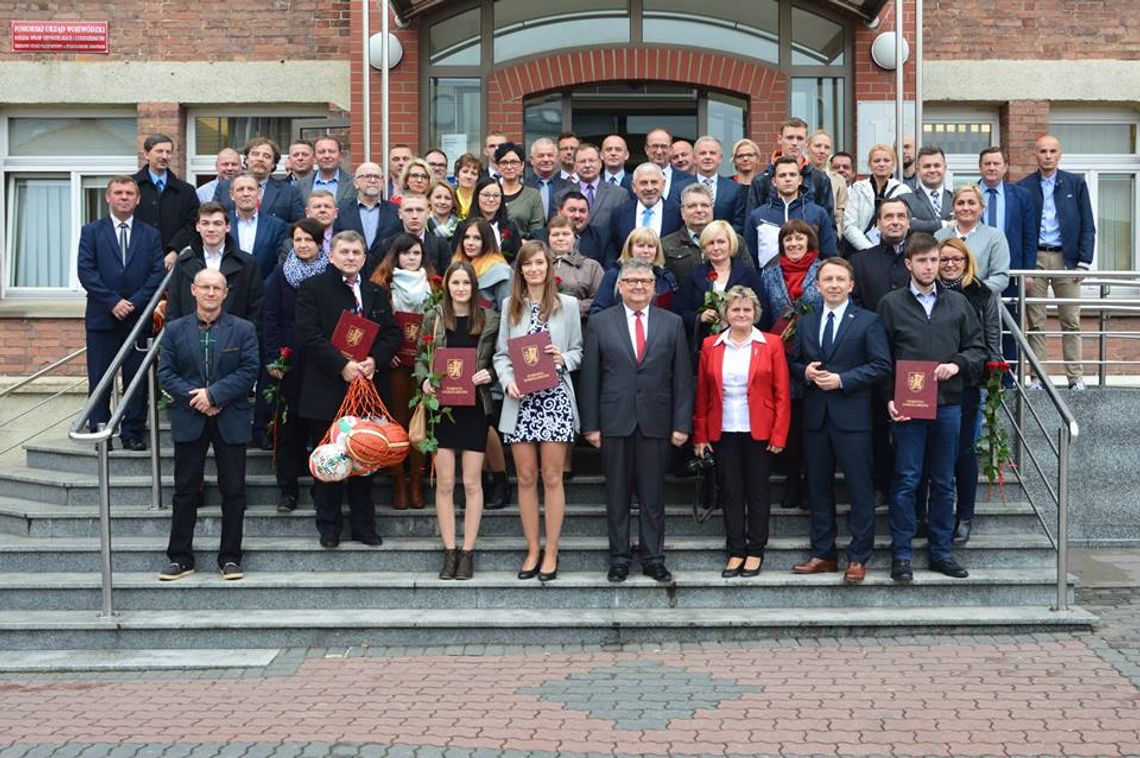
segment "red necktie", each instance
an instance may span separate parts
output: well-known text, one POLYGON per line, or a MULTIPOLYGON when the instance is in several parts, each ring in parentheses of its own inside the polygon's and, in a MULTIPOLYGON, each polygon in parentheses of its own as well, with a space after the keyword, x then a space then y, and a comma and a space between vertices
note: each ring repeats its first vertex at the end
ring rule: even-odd
POLYGON ((641 363, 644 356, 646 338, 644 323, 642 319, 642 311, 639 310, 634 312, 635 320, 635 350, 637 362, 641 363))

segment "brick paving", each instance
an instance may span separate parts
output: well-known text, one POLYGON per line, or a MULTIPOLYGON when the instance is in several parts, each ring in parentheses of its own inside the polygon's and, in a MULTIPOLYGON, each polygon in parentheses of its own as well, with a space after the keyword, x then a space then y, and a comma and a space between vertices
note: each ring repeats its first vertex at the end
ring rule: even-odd
POLYGON ((1082 590, 1080 602, 1103 618, 1092 634, 911 636, 894 638, 790 638, 760 642, 638 645, 609 650, 569 645, 536 648, 478 645, 434 649, 376 648, 285 650, 267 667, 198 671, 67 673, 5 676, 0 682, 0 758, 78 758, 144 756, 249 758, 341 756, 673 756, 930 755, 947 756, 1140 756, 1140 592, 1129 589, 1082 590))

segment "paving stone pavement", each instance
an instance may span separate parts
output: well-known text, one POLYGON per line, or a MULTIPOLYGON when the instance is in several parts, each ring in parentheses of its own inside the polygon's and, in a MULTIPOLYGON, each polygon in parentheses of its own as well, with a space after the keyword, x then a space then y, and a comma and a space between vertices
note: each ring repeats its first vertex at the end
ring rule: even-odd
POLYGON ((266 667, 212 671, 108 672, 8 675, 0 681, 0 758, 107 758, 157 756, 176 758, 314 758, 328 756, 476 756, 805 756, 809 755, 938 756, 1140 756, 1140 592, 1132 589, 1100 589, 1081 591, 1080 603, 1101 615, 1102 624, 1091 634, 973 635, 854 638, 803 637, 760 642, 636 645, 610 650, 571 645, 532 647, 477 645, 438 649, 370 648, 284 650, 266 667))

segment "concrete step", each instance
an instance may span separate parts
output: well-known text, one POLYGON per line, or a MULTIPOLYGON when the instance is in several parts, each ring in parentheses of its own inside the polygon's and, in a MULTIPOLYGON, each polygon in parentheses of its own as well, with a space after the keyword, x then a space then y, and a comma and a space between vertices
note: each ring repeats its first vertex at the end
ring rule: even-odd
MULTIPOLYGON (((33 537, 93 537, 99 534, 98 507, 42 504, 0 497, 0 533, 33 537)), ((256 506, 248 508, 245 515, 245 533, 251 536, 312 536, 315 513, 310 505, 302 505, 293 513, 279 514, 274 507, 256 506)), ((1039 529, 1030 504, 1022 502, 1012 502, 1005 504, 979 503, 976 513, 974 534, 1019 536, 1039 529)), ((112 534, 116 537, 169 536, 171 510, 117 505, 112 508, 112 534)), ((380 534, 398 536, 433 536, 439 533, 434 507, 419 511, 397 511, 387 507, 376 508, 380 534)), ((567 506, 563 533, 568 536, 607 535, 605 505, 573 503, 567 506)), ((722 514, 715 513, 702 523, 696 522, 689 506, 673 505, 666 507, 666 533, 672 535, 724 535, 722 514)), ((801 536, 809 533, 810 517, 806 511, 773 508, 769 528, 773 536, 801 536)), ((484 512, 479 532, 486 536, 506 536, 522 534, 517 507, 484 512)), ((199 510, 196 533, 206 537, 220 535, 220 507, 208 506, 199 510)), ((876 531, 888 534, 886 507, 877 510, 876 531)), ((839 505, 839 535, 846 535, 849 506, 839 505)))
POLYGON ((833 636, 923 633, 976 633, 994 631, 1088 630, 1098 618, 1079 607, 1054 612, 1045 606, 953 606, 941 604, 917 608, 852 608, 845 605, 815 608, 665 609, 548 609, 503 611, 498 609, 362 609, 329 611, 306 609, 238 610, 126 611, 105 619, 93 611, 0 611, 0 649, 19 650, 74 649, 214 648, 230 649, 255 643, 258 647, 306 646, 495 644, 568 643, 599 645, 631 642, 751 640, 769 638, 794 639, 798 630, 823 630, 833 636))
MULTIPOLYGON (((442 581, 428 572, 251 572, 244 580, 224 582, 211 565, 202 564, 200 573, 172 583, 159 582, 154 572, 124 572, 114 576, 114 604, 121 610, 260 609, 422 609, 445 608, 499 609, 628 608, 726 608, 899 607, 926 607, 941 603, 962 606, 1050 605, 1056 594, 1055 571, 1035 569, 981 569, 960 580, 920 570, 911 586, 895 586, 886 568, 872 569, 862 587, 846 587, 840 574, 798 576, 786 571, 767 572, 751 579, 724 579, 714 572, 678 572, 673 583, 663 585, 639 574, 620 584, 609 583, 601 571, 561 572, 556 580, 547 583, 517 580, 513 573, 483 570, 477 560, 477 576, 471 581, 442 581)), ((68 610, 100 608, 100 575, 96 572, 4 573, 0 575, 0 607, 12 610, 68 610)))
MULTIPOLYGON (((320 547, 314 531, 313 537, 247 537, 243 543, 245 568, 259 572, 301 571, 334 572, 437 572, 441 546, 436 538, 387 536, 382 547, 374 548, 346 540, 333 550, 320 547)), ((90 537, 28 538, 0 535, 0 572, 93 571, 99 567, 99 540, 90 537)), ((998 568, 1047 569, 1055 565, 1055 554, 1045 536, 1030 534, 1021 537, 978 535, 954 554, 967 569, 998 568)), ((665 557, 671 570, 719 571, 724 561, 724 541, 722 536, 666 536, 665 557)), ((113 538, 113 565, 115 572, 156 572, 165 565, 166 536, 113 538)), ((608 563, 608 541, 602 537, 565 537, 560 548, 561 570, 603 572, 608 563)), ((520 536, 493 536, 479 539, 478 560, 483 570, 516 572, 526 554, 520 536)), ((771 538, 766 551, 767 570, 780 572, 809 557, 809 544, 806 536, 771 538)), ((890 565, 889 536, 879 535, 870 565, 881 567, 890 565)), ((217 540, 208 536, 197 541, 199 565, 212 566, 217 540)), ((914 566, 926 566, 925 540, 915 540, 914 566)))

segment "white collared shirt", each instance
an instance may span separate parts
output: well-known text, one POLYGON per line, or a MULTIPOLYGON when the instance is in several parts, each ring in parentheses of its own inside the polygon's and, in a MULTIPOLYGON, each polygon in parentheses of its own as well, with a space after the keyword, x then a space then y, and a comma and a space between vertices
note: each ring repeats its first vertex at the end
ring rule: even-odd
POLYGON ((752 346, 754 342, 767 343, 763 333, 754 326, 751 332, 741 344, 736 345, 730 337, 730 330, 726 330, 719 335, 713 344, 725 346, 722 367, 722 384, 723 406, 721 432, 750 432, 750 420, 747 396, 748 389, 752 346))
POLYGON ((217 251, 212 251, 203 245, 204 260, 207 269, 218 271, 220 267, 225 251, 224 243, 217 251))
MULTIPOLYGON (((356 302, 356 303, 358 309, 362 308, 361 289, 360 291, 361 274, 358 272, 355 276, 355 282, 351 285, 356 302)), ((348 277, 342 274, 342 281, 348 286, 348 277)))
MULTIPOLYGON (((652 228, 660 239, 662 229, 664 194, 651 208, 652 214, 648 228, 652 228)), ((646 207, 638 200, 635 218, 635 227, 642 228, 642 217, 646 207)))
POLYGON ((664 177, 664 183, 661 196, 664 198, 669 196, 671 186, 673 167, 669 165, 661 169, 664 177))
POLYGON ((850 301, 849 299, 844 301, 841 305, 833 309, 825 304, 821 315, 821 319, 819 335, 819 340, 821 347, 823 342, 823 337, 826 331, 827 325, 827 317, 828 313, 834 313, 833 340, 836 337, 850 301))
POLYGON ((915 287, 913 279, 909 286, 910 291, 923 308, 928 319, 929 319, 937 300, 938 292, 937 285, 932 289, 930 293, 922 293, 915 287))
POLYGON ((256 238, 258 221, 258 215, 256 212, 248 219, 243 219, 240 214, 237 214, 237 229, 238 245, 239 249, 252 254, 254 249, 254 243, 256 238))
MULTIPOLYGON (((636 324, 637 319, 634 315, 635 311, 623 303, 629 335, 635 358, 637 353, 636 324)), ((645 332, 646 346, 648 343, 649 332, 648 325, 648 316, 650 307, 648 304, 641 312, 641 320, 645 332)))

